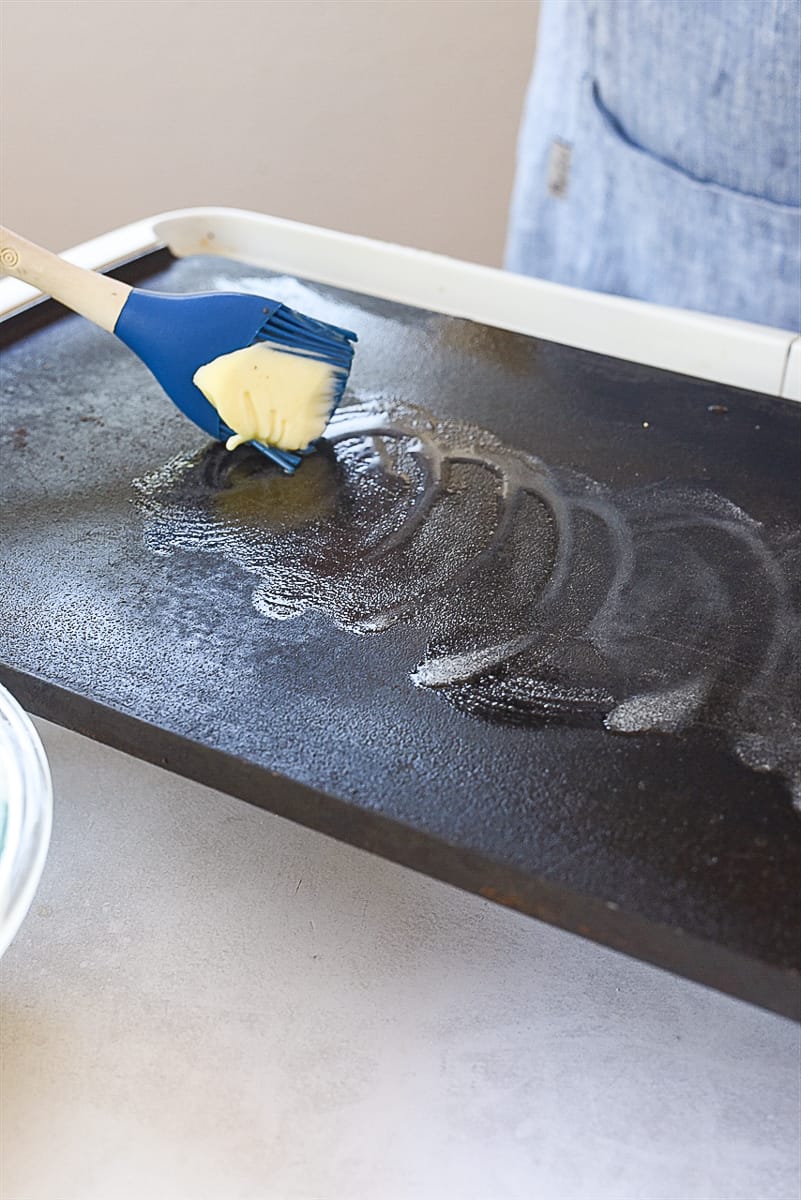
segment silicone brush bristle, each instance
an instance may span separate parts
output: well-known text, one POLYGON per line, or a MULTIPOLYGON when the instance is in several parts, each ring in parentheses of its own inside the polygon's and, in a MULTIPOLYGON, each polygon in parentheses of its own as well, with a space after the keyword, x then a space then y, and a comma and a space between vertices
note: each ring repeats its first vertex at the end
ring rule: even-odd
MULTIPOLYGON (((276 348, 326 362, 331 366, 333 381, 329 421, 343 397, 354 353, 353 344, 358 340, 355 333, 299 313, 282 304, 265 322, 251 343, 267 342, 276 348)), ((294 473, 304 456, 314 450, 313 444, 298 452, 287 451, 259 442, 252 442, 258 449, 288 473, 294 473)))

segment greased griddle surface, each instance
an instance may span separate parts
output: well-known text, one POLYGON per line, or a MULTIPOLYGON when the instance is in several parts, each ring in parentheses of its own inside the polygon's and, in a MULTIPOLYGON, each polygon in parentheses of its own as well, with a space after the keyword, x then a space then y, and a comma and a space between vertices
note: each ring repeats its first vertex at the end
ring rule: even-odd
POLYGON ((3 567, 0 596, 3 678, 33 710, 290 817, 781 1012, 796 1012, 799 982, 801 818, 791 796, 798 783, 797 645, 800 409, 779 401, 213 260, 172 263, 145 286, 174 291, 250 287, 360 332, 349 398, 323 450, 287 480, 247 448, 230 457, 186 422, 126 348, 73 316, 17 338, 4 356, 2 429, 3 567))

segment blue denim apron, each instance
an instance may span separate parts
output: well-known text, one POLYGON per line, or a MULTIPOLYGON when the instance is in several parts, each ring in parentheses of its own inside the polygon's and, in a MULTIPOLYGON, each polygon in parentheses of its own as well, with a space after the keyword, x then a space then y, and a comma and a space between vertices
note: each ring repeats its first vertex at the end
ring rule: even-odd
POLYGON ((543 0, 536 63, 523 117, 506 259, 508 269, 580 287, 797 330, 801 329, 801 3, 797 0, 543 0))

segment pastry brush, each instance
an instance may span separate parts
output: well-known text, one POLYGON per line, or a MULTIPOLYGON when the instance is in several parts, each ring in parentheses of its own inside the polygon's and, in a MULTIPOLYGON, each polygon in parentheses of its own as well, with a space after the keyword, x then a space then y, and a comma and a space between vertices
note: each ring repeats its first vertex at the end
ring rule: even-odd
MULTIPOLYGON (((175 405, 192 421, 213 438, 234 443, 241 440, 240 431, 231 429, 192 379, 198 370, 218 358, 261 342, 273 350, 322 362, 331 370, 325 396, 327 411, 320 413, 319 434, 343 397, 353 357, 354 333, 304 315, 274 300, 245 293, 165 294, 138 289, 107 276, 77 266, 0 226, 0 264, 6 273, 46 293, 121 340, 145 363, 175 405)), ((290 475, 313 446, 283 448, 253 439, 251 443, 290 475)))

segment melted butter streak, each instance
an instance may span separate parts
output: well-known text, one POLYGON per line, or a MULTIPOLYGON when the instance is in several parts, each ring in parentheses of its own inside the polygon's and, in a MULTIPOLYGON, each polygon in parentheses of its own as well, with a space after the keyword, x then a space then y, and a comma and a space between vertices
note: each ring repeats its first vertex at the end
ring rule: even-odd
MULTIPOLYGON (((798 542, 771 547, 758 524, 728 500, 702 489, 664 484, 616 494, 594 481, 506 446, 482 429, 377 397, 366 397, 334 415, 322 447, 292 479, 274 471, 247 446, 232 455, 220 446, 174 460, 136 484, 148 542, 157 554, 179 549, 223 556, 254 576, 253 605, 267 618, 285 620, 315 609, 354 635, 376 634, 400 622, 425 632, 426 656, 411 671, 411 681, 477 718, 528 726, 552 721, 605 726, 611 734, 676 733, 695 724, 721 730, 746 766, 782 775, 801 804, 801 720, 796 681, 799 616, 791 603, 790 579, 800 557, 798 542), (757 613, 752 603, 756 579, 763 601, 757 613)), ((302 307, 305 296, 278 296, 302 307)))

